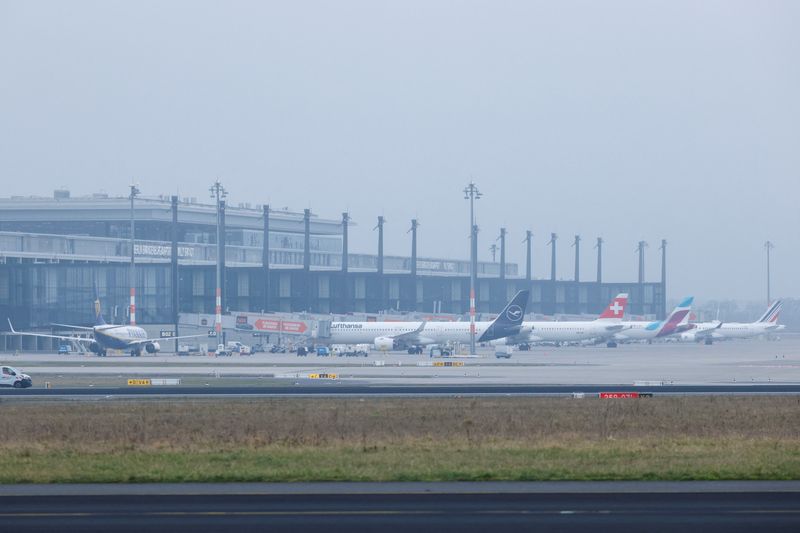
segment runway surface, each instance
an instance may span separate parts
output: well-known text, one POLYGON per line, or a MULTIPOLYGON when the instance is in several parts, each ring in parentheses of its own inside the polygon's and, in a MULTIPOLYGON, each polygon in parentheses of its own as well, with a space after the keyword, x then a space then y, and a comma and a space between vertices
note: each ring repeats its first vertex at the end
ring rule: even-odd
POLYGON ((588 384, 584 385, 419 385, 392 386, 344 384, 340 383, 270 387, 131 387, 97 388, 89 387, 54 389, 14 389, 8 388, 0 389, 0 398, 6 399, 69 398, 100 398, 131 397, 135 398, 154 397, 261 397, 330 396, 403 397, 439 396, 523 396, 532 395, 555 396, 570 396, 577 393, 596 395, 602 392, 635 392, 639 394, 666 395, 698 394, 702 395, 783 394, 800 394, 800 385, 686 385, 645 386, 588 384))
POLYGON ((755 530, 796 531, 800 528, 800 495, 797 483, 538 483, 374 484, 224 485, 146 486, 64 486, 54 489, 25 486, 0 488, 0 522, 3 530, 66 531, 220 531, 233 529, 283 531, 477 531, 538 528, 561 531, 585 531, 589 528, 664 531, 751 531, 755 530))
POLYGON ((630 385, 639 382, 656 382, 673 385, 800 385, 800 335, 787 335, 779 341, 754 340, 722 342, 711 346, 671 343, 622 345, 615 349, 602 346, 536 347, 531 351, 515 351, 510 359, 496 359, 491 348, 481 348, 477 357, 439 359, 399 352, 374 352, 365 358, 298 356, 291 354, 262 354, 230 357, 180 356, 161 353, 134 358, 127 356, 62 355, 42 353, 0 354, 0 363, 13 366, 31 375, 36 388, 42 388, 47 381, 55 388, 74 387, 114 388, 126 385, 128 378, 179 378, 182 385, 200 387, 241 387, 307 385, 315 381, 312 376, 322 374, 335 375, 338 383, 392 386, 457 385, 530 385, 553 386, 573 384, 630 385))

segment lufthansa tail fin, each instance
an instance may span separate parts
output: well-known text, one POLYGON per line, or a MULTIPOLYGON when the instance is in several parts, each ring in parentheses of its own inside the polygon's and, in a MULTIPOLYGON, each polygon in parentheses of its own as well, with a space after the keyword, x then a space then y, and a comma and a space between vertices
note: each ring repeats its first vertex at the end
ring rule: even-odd
POLYGON ((496 339, 501 338, 518 333, 524 317, 529 297, 529 290, 521 290, 512 299, 481 336, 478 342, 485 342, 496 339))

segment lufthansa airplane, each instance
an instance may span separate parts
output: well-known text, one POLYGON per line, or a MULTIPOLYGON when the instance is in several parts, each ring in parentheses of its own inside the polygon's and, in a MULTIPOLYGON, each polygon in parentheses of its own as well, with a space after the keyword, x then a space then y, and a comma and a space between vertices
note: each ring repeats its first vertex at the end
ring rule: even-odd
MULTIPOLYGON (((95 300, 95 312, 96 318, 94 327, 90 327, 62 324, 53 324, 58 326, 91 332, 94 338, 84 338, 73 336, 52 335, 28 332, 19 332, 14 329, 9 318, 8 321, 12 334, 57 339, 87 344, 89 351, 105 357, 108 349, 116 349, 130 352, 131 356, 140 356, 143 350, 149 353, 155 353, 161 350, 159 342, 162 338, 148 338, 146 331, 141 327, 125 325, 113 325, 107 324, 102 317, 99 300, 95 300)), ((167 340, 201 337, 205 335, 186 335, 188 336, 172 337, 167 340)))
MULTIPOLYGON (((465 343, 470 341, 470 322, 422 322, 332 322, 330 328, 330 338, 326 340, 332 344, 350 344, 369 343, 378 350, 387 351, 400 344, 411 345, 420 345, 441 344, 449 342, 458 342, 465 343)), ((519 333, 529 296, 529 290, 522 290, 516 294, 494 321, 475 322, 476 341, 485 342, 519 333)))

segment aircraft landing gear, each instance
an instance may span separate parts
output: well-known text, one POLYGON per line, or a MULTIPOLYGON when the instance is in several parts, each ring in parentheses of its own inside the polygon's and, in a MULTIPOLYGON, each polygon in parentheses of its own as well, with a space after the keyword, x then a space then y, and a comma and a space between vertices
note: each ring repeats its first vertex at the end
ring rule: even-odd
POLYGON ((710 338, 706 338, 704 342, 705 345, 709 346, 713 344, 713 339, 710 338))

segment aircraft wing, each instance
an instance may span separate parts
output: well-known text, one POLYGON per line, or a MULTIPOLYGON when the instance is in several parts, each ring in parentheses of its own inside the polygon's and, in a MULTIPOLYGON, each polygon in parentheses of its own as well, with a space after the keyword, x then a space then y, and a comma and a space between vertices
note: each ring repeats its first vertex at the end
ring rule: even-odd
POLYGON ((614 324, 612 325, 607 325, 604 329, 606 332, 613 333, 625 330, 630 328, 622 324, 614 324))
POLYGON ((405 341, 414 342, 419 339, 419 335, 424 329, 426 325, 426 321, 423 321, 417 329, 413 331, 400 334, 388 337, 396 341, 399 340, 405 341))
POLYGON ((709 337, 713 337, 716 331, 722 327, 723 322, 718 322, 712 326, 702 329, 694 329, 694 335, 696 339, 703 339, 709 337))
POLYGON ((139 345, 154 342, 163 342, 173 340, 177 340, 190 338, 207 337, 207 335, 203 334, 193 334, 195 335, 190 335, 167 337, 163 337, 146 339, 136 340, 132 340, 128 343, 131 345, 139 345))
POLYGON ((10 332, 15 335, 31 336, 36 337, 49 338, 72 341, 81 342, 91 342, 93 339, 78 337, 74 336, 58 335, 54 335, 38 333, 28 332, 19 332, 14 329, 10 319, 8 319, 8 323, 10 327, 10 332))
POLYGON ((67 328, 83 330, 92 331, 95 329, 91 327, 63 324, 53 323, 52 326, 62 327, 67 328))

